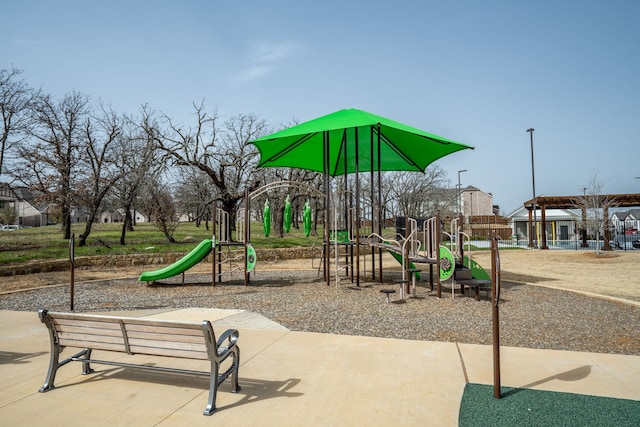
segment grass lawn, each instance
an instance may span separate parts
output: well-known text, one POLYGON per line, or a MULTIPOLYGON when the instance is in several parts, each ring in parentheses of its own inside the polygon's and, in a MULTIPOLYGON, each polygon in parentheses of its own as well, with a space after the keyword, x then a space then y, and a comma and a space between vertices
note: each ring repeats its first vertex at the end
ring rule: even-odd
MULTIPOLYGON (((179 223, 174 235, 176 243, 169 243, 162 233, 151 223, 141 223, 136 226, 134 231, 126 233, 126 245, 119 245, 122 223, 94 225, 85 247, 78 247, 76 236, 75 257, 87 256, 118 255, 144 253, 187 252, 194 248, 201 240, 212 238, 212 230, 205 227, 204 222, 199 228, 192 222, 179 223)), ((63 259, 69 257, 69 240, 64 240, 60 227, 56 225, 0 232, 0 264, 11 263, 20 263, 36 259, 63 259)), ((304 236, 303 230, 293 228, 283 237, 275 237, 272 232, 271 237, 264 237, 262 223, 251 223, 251 242, 255 247, 266 248, 278 248, 311 246, 316 239, 313 235, 308 238, 304 236)), ((72 225, 72 233, 78 236, 84 231, 85 223, 72 225)), ((320 226, 317 233, 322 233, 320 226)))
MULTIPOLYGON (((75 257, 89 256, 120 255, 146 253, 161 253, 172 252, 187 253, 203 240, 212 238, 212 230, 203 224, 197 228, 194 222, 179 223, 174 235, 176 243, 169 243, 165 237, 153 223, 141 223, 134 227, 135 231, 126 233, 126 245, 119 245, 122 223, 95 224, 85 247, 78 247, 76 238, 75 257)), ((12 231, 0 231, 0 264, 13 263, 20 263, 37 259, 66 259, 69 255, 69 241, 62 238, 62 233, 59 225, 52 226, 28 228, 12 231)), ((323 227, 318 224, 317 231, 320 237, 313 236, 305 237, 303 230, 292 227, 284 237, 276 237, 273 232, 268 238, 264 236, 262 223, 252 221, 250 242, 254 247, 271 249, 293 247, 305 247, 322 244, 323 238, 323 227)), ((79 223, 72 226, 72 233, 77 236, 84 232, 85 223, 79 223)), ((392 236, 396 231, 392 228, 386 228, 382 234, 392 236)), ((476 251, 484 249, 466 244, 464 249, 476 251)), ((443 245, 450 247, 450 242, 443 242, 443 245)))

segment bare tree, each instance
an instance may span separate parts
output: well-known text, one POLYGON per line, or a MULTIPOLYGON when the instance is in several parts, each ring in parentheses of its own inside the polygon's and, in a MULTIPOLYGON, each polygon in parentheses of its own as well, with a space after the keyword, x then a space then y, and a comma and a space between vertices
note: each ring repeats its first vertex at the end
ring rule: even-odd
POLYGON ((192 168, 180 168, 179 175, 178 187, 175 198, 181 213, 189 215, 190 220, 195 221, 198 228, 204 220, 207 231, 209 228, 209 219, 211 219, 211 213, 212 201, 216 196, 215 189, 210 185, 210 181, 207 175, 198 169, 192 168))
POLYGON ((603 185, 597 180, 597 175, 593 175, 590 180, 587 186, 585 186, 583 196, 579 196, 572 201, 576 207, 582 211, 582 225, 583 229, 592 230, 595 232, 596 245, 596 252, 600 254, 600 237, 604 236, 603 250, 612 250, 610 243, 609 216, 609 210, 616 206, 616 200, 609 195, 603 193, 603 185))
POLYGON ((14 68, 10 70, 0 69, 0 112, 2 116, 2 122, 3 126, 0 130, 0 177, 5 173, 6 157, 9 152, 26 137, 28 126, 28 111, 33 95, 32 89, 22 80, 17 80, 22 71, 14 68))
POLYGON ((124 137, 122 133, 123 119, 113 111, 100 105, 100 114, 92 119, 88 118, 84 125, 84 140, 81 147, 82 161, 78 173, 79 177, 76 190, 78 203, 87 208, 87 218, 84 231, 79 237, 79 246, 85 246, 93 225, 95 221, 104 198, 118 180, 122 179, 124 171, 116 165, 120 159, 116 150, 123 147, 124 137))
POLYGON ((77 92, 71 92, 58 101, 49 95, 40 94, 34 98, 30 114, 31 125, 28 143, 22 144, 19 150, 20 166, 14 172, 19 180, 42 194, 41 199, 57 206, 61 213, 63 235, 66 240, 71 237, 71 211, 75 195, 77 166, 81 147, 85 138, 85 124, 89 114, 89 98, 77 92))
POLYGON ((144 210, 149 213, 151 220, 153 220, 156 226, 164 235, 168 242, 175 243, 176 241, 173 235, 179 223, 178 216, 173 199, 166 185, 163 185, 158 177, 154 179, 147 179, 144 184, 142 191, 143 196, 141 204, 144 210))
POLYGON ((396 199, 399 207, 400 214, 416 217, 427 217, 432 216, 446 205, 446 196, 447 176, 445 171, 437 165, 430 165, 423 174, 412 172, 394 172, 387 175, 385 180, 389 196, 396 199))
POLYGON ((156 126, 148 126, 144 123, 151 124, 150 120, 143 122, 143 128, 154 141, 158 149, 165 153, 166 157, 176 165, 196 168, 206 174, 215 189, 222 207, 230 216, 230 223, 234 224, 238 206, 243 198, 245 189, 251 190, 259 186, 259 182, 251 178, 258 159, 257 149, 248 142, 266 134, 267 126, 265 122, 253 114, 245 114, 230 118, 220 127, 218 123, 219 117, 215 111, 211 114, 205 112, 204 102, 199 105, 194 104, 196 123, 192 129, 179 125, 166 115, 162 117, 165 126, 163 130, 156 126))
MULTIPOLYGON (((131 214, 142 204, 137 202, 146 181, 156 182, 164 169, 164 164, 159 160, 152 141, 145 133, 141 133, 136 119, 128 117, 124 121, 123 137, 117 140, 117 162, 122 178, 116 182, 111 193, 113 197, 112 206, 121 207, 124 212, 124 220, 122 225, 119 245, 126 245, 126 232, 134 230, 135 217, 131 214)), ((147 107, 143 107, 144 112, 147 107)))

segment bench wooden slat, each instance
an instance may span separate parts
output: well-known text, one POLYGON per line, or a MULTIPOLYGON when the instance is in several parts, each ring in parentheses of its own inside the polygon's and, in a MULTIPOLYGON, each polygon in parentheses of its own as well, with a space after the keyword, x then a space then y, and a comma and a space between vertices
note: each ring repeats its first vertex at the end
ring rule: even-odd
POLYGON ((152 340, 163 341, 174 341, 186 343, 203 343, 203 335, 202 330, 198 336, 193 335, 175 334, 165 334, 161 333, 147 332, 133 331, 127 330, 127 335, 131 341, 135 338, 152 340))
POLYGON ((157 356, 177 357, 181 358, 196 359, 202 360, 203 359, 209 360, 208 354, 206 350, 202 351, 193 351, 174 349, 151 347, 142 346, 136 345, 130 345, 130 350, 132 354, 141 354, 157 356))
POLYGON ((170 341, 162 341, 145 339, 135 338, 129 338, 129 344, 130 348, 137 346, 142 346, 150 348, 148 349, 156 348, 163 349, 161 348, 172 349, 182 349, 192 351, 206 351, 206 347, 203 342, 199 343, 189 343, 170 341))
POLYGON ((76 326, 56 325, 56 330, 58 334, 65 333, 88 334, 104 336, 122 337, 122 331, 119 329, 105 329, 91 328, 76 326))
POLYGON ((62 313, 56 312, 55 315, 54 322, 58 322, 61 320, 79 320, 85 322, 102 322, 106 324, 117 324, 121 321, 126 324, 133 325, 146 325, 150 326, 177 327, 187 329, 201 330, 200 324, 170 320, 143 319, 130 317, 121 317, 98 315, 75 313, 62 313))
POLYGON ((165 334, 188 335, 200 337, 203 337, 203 332, 199 324, 197 329, 191 328, 186 328, 178 327, 175 325, 168 326, 164 325, 148 325, 132 324, 125 322, 125 326, 128 333, 131 331, 137 331, 144 332, 165 334))
POLYGON ((74 319, 61 319, 63 320, 54 319, 53 323, 55 324, 57 328, 62 328, 74 326, 79 327, 90 328, 103 329, 120 330, 120 326, 118 322, 112 321, 108 322, 104 321, 92 321, 88 320, 86 321, 74 319))
POLYGON ((79 333, 66 331, 61 331, 63 332, 58 332, 59 339, 63 339, 71 341, 101 342, 110 343, 119 343, 124 345, 124 340, 121 333, 120 336, 107 335, 95 333, 95 331, 79 333))
POLYGON ((96 350, 102 350, 122 352, 126 352, 124 345, 121 340, 120 344, 116 343, 97 342, 89 340, 73 339, 61 338, 58 344, 64 347, 84 348, 88 348, 96 350))
POLYGON ((175 327, 183 329, 191 329, 200 330, 201 328, 198 323, 169 320, 139 319, 141 318, 120 318, 125 324, 130 325, 160 326, 161 327, 175 327))

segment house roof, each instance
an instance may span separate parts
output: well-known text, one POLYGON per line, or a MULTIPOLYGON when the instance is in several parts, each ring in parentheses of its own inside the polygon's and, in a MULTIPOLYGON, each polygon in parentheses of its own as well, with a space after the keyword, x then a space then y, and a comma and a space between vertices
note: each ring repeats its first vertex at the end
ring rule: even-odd
POLYGON ((631 209, 629 210, 623 211, 619 211, 612 214, 612 219, 614 216, 617 218, 622 221, 627 219, 634 220, 639 220, 640 218, 640 209, 631 209))
POLYGON ((493 197, 492 193, 488 193, 474 186, 470 185, 469 185, 461 189, 462 193, 469 192, 480 192, 489 196, 493 197))
MULTIPOLYGON (((561 220, 569 221, 578 220, 582 217, 579 211, 570 209, 545 209, 545 217, 546 221, 563 221, 561 220)), ((529 217, 529 210, 523 206, 505 217, 513 221, 528 221, 529 217)), ((542 213, 540 209, 536 209, 536 215, 539 222, 542 217, 542 213)))
POLYGON ((31 201, 35 199, 37 197, 38 193, 29 189, 28 187, 15 187, 13 189, 15 193, 19 200, 31 201))
POLYGON ((12 201, 16 199, 16 195, 13 189, 6 183, 0 183, 0 200, 8 201, 12 201))

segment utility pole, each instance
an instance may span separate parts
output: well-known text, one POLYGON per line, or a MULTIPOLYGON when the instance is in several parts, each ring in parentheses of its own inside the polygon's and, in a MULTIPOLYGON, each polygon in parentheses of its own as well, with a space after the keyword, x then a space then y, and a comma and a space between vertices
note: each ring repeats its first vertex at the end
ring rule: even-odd
POLYGON ((535 180, 534 157, 533 140, 533 136, 534 128, 530 128, 526 130, 530 135, 531 158, 532 180, 533 211, 534 219, 533 228, 532 226, 533 236, 534 248, 538 248, 537 235, 537 212, 536 201, 535 180))

